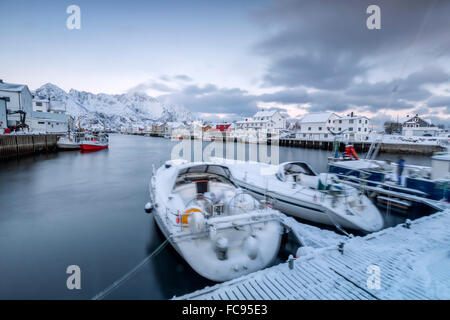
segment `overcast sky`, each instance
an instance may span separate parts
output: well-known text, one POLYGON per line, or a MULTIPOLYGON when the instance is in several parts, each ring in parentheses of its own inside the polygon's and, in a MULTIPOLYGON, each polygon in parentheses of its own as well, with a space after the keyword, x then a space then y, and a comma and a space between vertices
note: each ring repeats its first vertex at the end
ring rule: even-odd
POLYGON ((278 108, 293 118, 309 112, 333 111, 342 114, 352 111, 372 117, 378 122, 418 112, 438 123, 449 124, 450 106, 450 1, 442 0, 419 1, 409 0, 368 1, 360 0, 322 1, 318 0, 198 1, 78 1, 50 1, 0 0, 0 78, 12 83, 27 83, 32 90, 50 81, 66 90, 71 88, 99 93, 117 93, 144 91, 165 103, 179 104, 207 118, 234 118, 251 115, 259 108, 278 108), (81 30, 66 29, 66 7, 76 3, 81 9, 81 30), (381 30, 370 30, 366 27, 367 7, 376 3, 381 9, 381 30))

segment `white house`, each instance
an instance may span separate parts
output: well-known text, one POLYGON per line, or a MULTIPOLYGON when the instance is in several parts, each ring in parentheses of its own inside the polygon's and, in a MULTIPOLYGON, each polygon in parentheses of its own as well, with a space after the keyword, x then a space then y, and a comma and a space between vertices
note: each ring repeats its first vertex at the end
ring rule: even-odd
POLYGON ((269 133, 274 133, 278 131, 286 128, 286 122, 285 118, 281 115, 279 111, 258 111, 254 116, 250 118, 246 118, 243 120, 236 122, 236 129, 242 129, 247 130, 251 129, 256 130, 264 130, 269 133))
POLYGON ((50 99, 46 99, 41 97, 38 97, 34 96, 33 99, 32 104, 33 102, 33 111, 36 112, 49 112, 50 108, 50 99))
MULTIPOLYGON (((9 98, 9 101, 6 102, 7 111, 12 112, 18 111, 20 110, 26 113, 26 124, 30 125, 31 121, 30 121, 33 109, 32 108, 32 95, 29 89, 26 85, 7 83, 3 82, 3 80, 0 80, 0 96, 3 97, 9 98)), ((20 122, 20 114, 11 114, 7 116, 7 125, 11 127, 17 126, 20 122)))
POLYGON ((300 122, 300 130, 296 132, 296 138, 300 139, 317 140, 328 140, 333 138, 333 135, 328 131, 334 129, 334 121, 340 117, 334 113, 330 112, 325 112, 323 113, 312 113, 305 116, 300 122))
POLYGON ((370 131, 370 118, 363 116, 356 116, 353 112, 346 116, 340 117, 333 121, 333 126, 335 131, 338 132, 344 131, 343 135, 346 139, 353 140, 366 140, 370 131))
POLYGON ((34 96, 32 102, 33 106, 33 110, 30 129, 33 131, 49 133, 64 133, 68 131, 70 116, 65 114, 65 110, 64 104, 60 101, 51 101, 51 99, 34 96))
POLYGON ((435 136, 442 130, 435 126, 434 126, 430 120, 420 118, 418 114, 414 115, 416 116, 411 117, 407 116, 407 117, 400 120, 402 124, 402 135, 407 136, 435 136))
POLYGON ((296 139, 317 140, 333 140, 334 136, 333 133, 342 133, 343 137, 349 140, 367 140, 370 130, 370 119, 364 116, 357 116, 352 113, 346 116, 340 116, 331 112, 325 112, 321 113, 312 113, 305 116, 299 123, 300 129, 296 131, 296 139))

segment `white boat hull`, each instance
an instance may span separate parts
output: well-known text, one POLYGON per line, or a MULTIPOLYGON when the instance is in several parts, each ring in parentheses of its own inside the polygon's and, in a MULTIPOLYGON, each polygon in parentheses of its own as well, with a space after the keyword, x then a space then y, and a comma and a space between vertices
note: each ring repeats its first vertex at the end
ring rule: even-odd
MULTIPOLYGON (((177 180, 180 184, 173 187, 179 171, 190 167, 191 163, 183 167, 169 166, 161 167, 151 180, 151 196, 155 221, 164 235, 179 254, 198 274, 213 281, 221 282, 233 279, 256 271, 266 267, 273 263, 278 253, 281 242, 281 237, 284 230, 279 212, 267 207, 261 208, 259 202, 247 194, 257 206, 245 206, 248 202, 241 202, 236 196, 243 192, 233 184, 229 184, 212 179, 208 183, 210 188, 217 196, 223 192, 220 202, 225 210, 213 214, 204 207, 197 207, 188 200, 193 184, 177 180), (222 256, 218 246, 224 239, 226 243, 225 256, 222 256), (197 208, 194 214, 187 214, 189 208, 197 208), (186 216, 187 223, 183 222, 186 216)), ((182 179, 190 176, 185 171, 182 179)))
MULTIPOLYGON (((365 225, 353 222, 345 218, 340 214, 323 206, 318 203, 308 202, 294 198, 270 192, 271 193, 265 193, 273 199, 274 199, 273 208, 287 214, 298 218, 316 223, 334 226, 339 226, 348 229, 358 230, 366 232, 372 232, 380 230, 383 226, 382 219, 377 225, 365 225)), ((236 181, 238 185, 249 192, 258 199, 262 200, 266 198, 263 190, 251 185, 249 185, 241 181, 236 181)))
POLYGON ((154 217, 159 228, 165 237, 177 252, 190 266, 195 272, 208 279, 217 282, 222 282, 234 279, 262 269, 272 264, 276 259, 281 243, 281 236, 283 232, 281 225, 276 220, 266 224, 264 232, 265 236, 258 239, 263 241, 259 246, 265 250, 260 250, 257 259, 253 260, 249 258, 243 259, 241 255, 236 255, 226 261, 222 261, 215 259, 215 254, 209 238, 199 239, 187 241, 175 241, 172 237, 163 220, 161 212, 156 210, 154 217), (268 238, 267 235, 274 235, 268 238), (203 254, 195 254, 196 252, 203 254))
POLYGON ((58 149, 65 150, 76 150, 80 149, 80 144, 78 143, 62 143, 58 142, 57 145, 58 149))
MULTIPOLYGON (((333 206, 331 196, 325 196, 325 200, 322 199, 323 193, 300 187, 292 188, 292 184, 279 181, 274 175, 261 175, 259 168, 268 169, 268 165, 257 163, 248 163, 236 161, 227 162, 234 177, 234 180, 240 187, 249 192, 256 198, 261 200, 266 198, 274 200, 272 204, 273 208, 279 210, 284 213, 298 218, 317 223, 367 232, 371 232, 378 231, 383 228, 384 222, 383 218, 376 207, 367 197, 363 196, 357 197, 365 208, 359 212, 350 210, 344 203, 340 202, 333 206)), ((215 161, 222 164, 224 159, 219 159, 215 161)), ((352 191, 356 192, 356 188, 352 191)))

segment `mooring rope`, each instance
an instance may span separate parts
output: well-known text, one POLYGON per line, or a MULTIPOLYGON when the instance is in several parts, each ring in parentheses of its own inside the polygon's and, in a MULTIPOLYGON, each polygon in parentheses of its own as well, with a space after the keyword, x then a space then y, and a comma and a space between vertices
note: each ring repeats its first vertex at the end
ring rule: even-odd
POLYGON ((160 253, 164 247, 168 244, 169 240, 167 239, 157 247, 154 251, 131 270, 123 276, 117 280, 104 290, 99 293, 92 298, 92 300, 101 300, 103 299, 127 281, 133 277, 136 273, 140 269, 153 257, 160 253))

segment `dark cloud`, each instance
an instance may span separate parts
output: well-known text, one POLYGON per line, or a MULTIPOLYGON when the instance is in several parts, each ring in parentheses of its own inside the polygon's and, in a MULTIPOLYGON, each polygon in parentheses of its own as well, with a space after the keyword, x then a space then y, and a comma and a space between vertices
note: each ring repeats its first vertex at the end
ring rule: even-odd
POLYGON ((324 52, 315 54, 311 53, 306 54, 275 59, 270 66, 264 78, 264 85, 283 85, 289 87, 305 86, 323 89, 342 89, 348 87, 355 75, 364 73, 366 69, 354 63, 354 59, 351 54, 339 56, 332 52, 324 52))
POLYGON ((234 115, 249 116, 253 115, 257 110, 257 103, 255 96, 247 94, 247 91, 236 88, 220 88, 212 84, 208 84, 204 86, 194 85, 189 85, 179 92, 163 95, 158 97, 159 100, 165 103, 172 104, 178 104, 183 105, 192 112, 203 113, 211 113, 226 114, 232 116, 234 115))
MULTIPOLYGON (((269 35, 255 46, 255 52, 267 58, 268 65, 264 79, 264 86, 305 86, 323 89, 342 89, 350 86, 355 78, 363 76, 373 67, 383 67, 373 61, 382 61, 382 57, 396 56, 397 52, 419 55, 423 53, 434 56, 450 55, 449 51, 444 50, 450 46, 450 39, 447 34, 450 24, 448 17, 450 2, 443 0, 430 1, 392 0, 376 1, 381 9, 381 30, 369 30, 366 26, 366 8, 375 2, 371 0, 315 1, 282 0, 276 2, 255 14, 256 20, 269 31, 269 35)), ((399 56, 402 61, 408 58, 399 56)))
POLYGON ((183 81, 188 82, 190 82, 194 80, 190 77, 186 75, 181 74, 179 75, 174 76, 174 79, 183 81))

